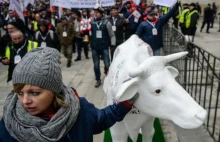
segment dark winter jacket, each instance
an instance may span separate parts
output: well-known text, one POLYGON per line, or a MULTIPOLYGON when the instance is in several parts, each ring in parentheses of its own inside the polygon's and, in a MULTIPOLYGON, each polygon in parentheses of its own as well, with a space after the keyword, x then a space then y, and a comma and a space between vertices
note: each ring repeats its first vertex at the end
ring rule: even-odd
POLYGON ((155 36, 153 36, 153 32, 152 31, 154 27, 148 22, 146 21, 142 22, 139 26, 136 32, 137 35, 144 41, 150 45, 153 50, 154 51, 162 47, 163 47, 163 31, 162 33, 163 27, 174 14, 175 16, 175 14, 178 9, 178 5, 176 4, 167 14, 159 18, 155 25, 156 30, 157 28, 157 33, 159 33, 155 36))
POLYGON ((212 19, 212 14, 213 16, 212 12, 212 9, 210 7, 206 7, 204 10, 204 21, 211 21, 212 19))
POLYGON ((140 23, 141 19, 140 17, 137 22, 136 20, 135 22, 135 17, 133 16, 134 15, 130 16, 132 13, 128 10, 126 9, 127 10, 123 10, 125 11, 124 14, 124 18, 128 19, 129 21, 128 25, 127 23, 126 26, 126 31, 124 32, 132 31, 136 31, 140 23))
MULTIPOLYGON (((130 108, 128 108, 122 103, 111 105, 103 109, 97 109, 94 105, 90 103, 84 98, 80 98, 80 111, 77 120, 72 128, 59 142, 92 142, 93 140, 93 136, 94 134, 98 134, 114 125, 117 121, 121 121, 130 110, 130 108)), ((0 120, 0 142, 17 142, 9 133, 5 127, 4 120, 0 120)))
MULTIPOLYGON (((114 32, 116 37, 116 45, 118 45, 122 43, 123 43, 123 37, 125 22, 125 18, 120 16, 118 16, 115 24, 116 28, 116 31, 114 32)), ((114 26, 114 24, 112 16, 108 18, 108 19, 113 26, 114 26)))
POLYGON ((60 42, 58 37, 56 33, 54 31, 50 31, 42 32, 40 30, 36 32, 33 38, 35 42, 36 40, 40 46, 42 42, 46 42, 47 47, 51 47, 57 49, 60 53, 61 47, 60 42), (49 33, 52 32, 53 34, 53 36, 49 33), (43 39, 44 37, 45 39, 45 40, 43 39))

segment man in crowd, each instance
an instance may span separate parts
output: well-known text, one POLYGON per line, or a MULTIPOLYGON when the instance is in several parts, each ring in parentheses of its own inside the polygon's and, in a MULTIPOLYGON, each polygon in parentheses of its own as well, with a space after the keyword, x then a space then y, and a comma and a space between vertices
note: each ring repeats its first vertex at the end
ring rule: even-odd
POLYGON ((178 2, 167 14, 159 18, 156 18, 156 13, 152 10, 148 13, 147 18, 147 20, 142 22, 138 28, 136 32, 137 35, 144 41, 150 45, 153 50, 153 55, 155 56, 159 56, 160 52, 160 48, 163 47, 163 40, 162 33, 163 27, 168 21, 176 12, 178 10, 179 4, 178 2))
POLYGON ((54 31, 48 29, 48 26, 45 20, 43 20, 43 19, 39 21, 38 26, 39 30, 35 33, 34 40, 35 41, 37 41, 40 46, 41 44, 41 47, 51 47, 56 49, 60 52, 61 47, 60 44, 59 39, 57 35, 54 31))
POLYGON ((116 38, 116 46, 111 48, 111 60, 113 60, 113 58, 114 52, 117 47, 118 46, 123 43, 124 25, 125 27, 126 20, 125 18, 120 16, 118 12, 119 8, 115 6, 113 7, 112 7, 111 11, 111 15, 108 19, 112 25, 112 30, 114 31, 116 38))
POLYGON ((217 12, 217 8, 215 2, 212 4, 212 17, 211 24, 211 28, 213 28, 214 23, 217 12))
MULTIPOLYGON (((77 47, 77 54, 78 54, 76 59, 74 60, 76 61, 80 61, 81 59, 81 52, 82 48, 84 48, 84 52, 86 59, 89 59, 88 54, 88 42, 90 41, 84 41, 84 36, 86 36, 82 34, 85 33, 86 35, 85 30, 81 35, 81 26, 85 27, 86 28, 85 26, 87 26, 87 23, 83 23, 83 25, 81 25, 82 19, 81 13, 78 11, 76 11, 75 14, 76 14, 75 25, 75 31, 76 35, 75 36, 75 40, 77 47)), ((88 34, 87 37, 89 38, 88 34)))
POLYGON ((15 12, 12 10, 8 10, 8 19, 7 19, 5 24, 6 24, 4 27, 5 31, 7 27, 8 22, 9 23, 11 22, 15 22, 20 26, 18 27, 22 27, 23 31, 25 29, 25 25, 23 21, 19 18, 15 16, 15 12))
POLYGON ((55 28, 59 22, 60 22, 58 18, 56 16, 54 12, 52 13, 51 14, 51 23, 55 28))
POLYGON ((67 67, 71 67, 72 59, 72 53, 73 47, 72 49, 73 39, 75 35, 74 29, 74 25, 68 21, 67 17, 63 15, 61 18, 61 23, 58 24, 57 27, 56 31, 60 40, 61 48, 62 52, 67 59, 67 67))
POLYGON ((195 41, 194 40, 194 37, 197 29, 197 25, 199 18, 199 14, 196 8, 196 4, 195 3, 191 3, 189 8, 190 10, 191 11, 187 14, 186 19, 185 25, 186 27, 186 36, 185 34, 186 41, 191 42, 195 41))
POLYGON ((124 17, 125 19, 126 17, 125 33, 125 40, 129 39, 131 35, 135 34, 136 31, 140 21, 139 22, 140 18, 139 19, 137 18, 133 15, 131 14, 136 10, 136 6, 135 3, 130 4, 132 3, 129 1, 125 3, 125 7, 122 10, 124 17))
POLYGON ((209 3, 206 8, 204 10, 204 17, 202 25, 200 32, 202 32, 203 29, 206 24, 207 24, 206 34, 207 33, 209 33, 210 24, 212 20, 212 11, 211 6, 209 3))
POLYGON ((198 12, 200 16, 202 11, 202 10, 200 5, 198 1, 196 4, 196 9, 198 12))
POLYGON ((104 14, 104 9, 100 6, 99 6, 94 9, 95 11, 95 18, 92 19, 92 36, 91 41, 92 55, 94 66, 95 78, 96 76, 96 82, 95 87, 99 87, 101 85, 101 81, 100 62, 100 56, 102 56, 104 63, 105 66, 104 71, 105 69, 104 73, 107 74, 110 64, 109 51, 109 47, 114 48, 115 48, 116 42, 115 35, 112 29, 112 26, 110 22, 106 19, 104 17, 103 12, 104 14))
POLYGON ((33 26, 33 30, 34 32, 38 31, 38 23, 41 19, 41 18, 40 14, 36 13, 38 14, 35 14, 35 18, 32 22, 33 26))
POLYGON ((186 15, 188 14, 189 10, 189 6, 186 2, 184 5, 183 3, 183 10, 180 16, 179 22, 180 24, 179 25, 181 29, 182 34, 186 35, 185 34, 185 28, 186 30, 185 23, 186 15))
POLYGON ((10 32, 10 34, 12 41, 6 48, 5 52, 5 56, 3 57, 2 62, 4 65, 8 65, 9 66, 8 71, 8 77, 7 82, 11 81, 12 77, 12 74, 15 67, 21 60, 27 52, 34 48, 38 47, 38 44, 39 43, 28 40, 27 40, 23 33, 19 30, 15 30, 15 31, 10 32))

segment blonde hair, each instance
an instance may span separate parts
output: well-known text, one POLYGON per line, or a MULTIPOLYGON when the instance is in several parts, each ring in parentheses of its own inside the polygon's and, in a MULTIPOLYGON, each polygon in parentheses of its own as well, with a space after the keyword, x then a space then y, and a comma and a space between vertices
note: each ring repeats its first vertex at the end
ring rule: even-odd
MULTIPOLYGON (((52 104, 53 109, 56 111, 58 111, 61 107, 68 108, 68 106, 69 105, 65 104, 64 100, 64 96, 60 94, 55 94, 54 92, 54 98, 52 104)), ((15 84, 14 87, 14 89, 13 89, 15 93, 19 93, 23 88, 26 84, 15 84)))

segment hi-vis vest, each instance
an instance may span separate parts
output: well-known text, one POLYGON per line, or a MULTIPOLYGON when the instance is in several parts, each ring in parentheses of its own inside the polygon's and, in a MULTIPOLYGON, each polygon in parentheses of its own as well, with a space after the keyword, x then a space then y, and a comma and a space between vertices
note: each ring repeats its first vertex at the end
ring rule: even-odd
POLYGON ((164 15, 168 13, 168 7, 164 7, 163 5, 162 10, 164 15))
POLYGON ((32 21, 33 27, 33 28, 36 32, 38 29, 38 22, 36 21, 32 21))
MULTIPOLYGON (((30 50, 38 47, 38 43, 36 42, 35 42, 28 40, 27 52, 31 51, 30 50)), ((7 46, 5 54, 6 57, 10 60, 11 55, 11 51, 9 46, 7 46)))
POLYGON ((187 13, 186 20, 186 28, 189 28, 191 23, 191 16, 195 13, 199 14, 198 13, 198 12, 199 11, 195 10, 193 11, 188 14, 187 13))
POLYGON ((189 11, 189 9, 184 9, 181 14, 179 21, 179 23, 184 23, 185 21, 186 15, 189 11))

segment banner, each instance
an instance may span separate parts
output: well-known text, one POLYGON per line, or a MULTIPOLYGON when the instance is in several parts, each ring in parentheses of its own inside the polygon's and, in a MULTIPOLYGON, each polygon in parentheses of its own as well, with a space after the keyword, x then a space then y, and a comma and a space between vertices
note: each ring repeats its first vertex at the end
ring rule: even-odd
POLYGON ((22 19, 24 22, 25 20, 24 21, 23 8, 23 4, 22 0, 10 0, 9 10, 14 10, 21 20, 22 19))
POLYGON ((71 9, 71 5, 70 0, 50 0, 51 6, 55 6, 65 8, 71 9))
MULTIPOLYGON (((66 8, 70 8, 68 9, 73 8, 94 8, 97 2, 95 1, 97 0, 79 0, 81 1, 77 0, 51 0, 52 4, 50 5, 55 6, 66 8)), ((101 1, 100 0, 102 7, 111 6, 115 5, 115 1, 113 0, 102 0, 101 1)))
POLYGON ((154 0, 154 4, 168 7, 172 7, 177 1, 178 0, 154 0))

